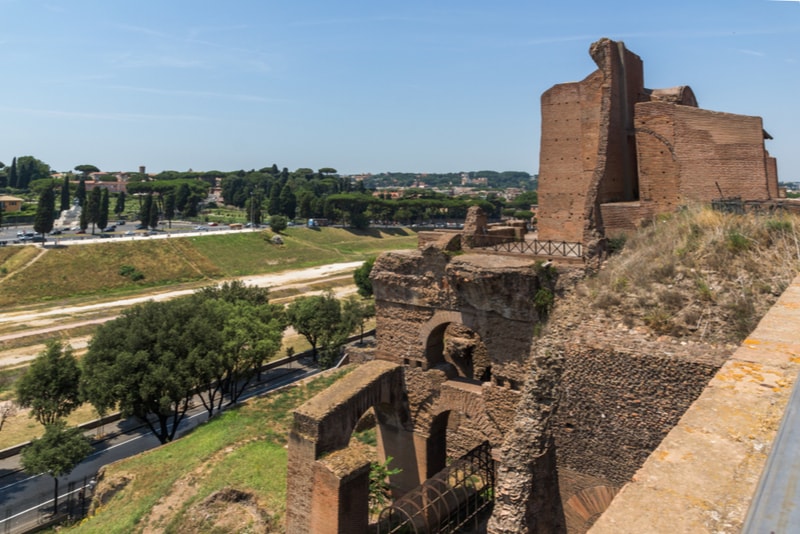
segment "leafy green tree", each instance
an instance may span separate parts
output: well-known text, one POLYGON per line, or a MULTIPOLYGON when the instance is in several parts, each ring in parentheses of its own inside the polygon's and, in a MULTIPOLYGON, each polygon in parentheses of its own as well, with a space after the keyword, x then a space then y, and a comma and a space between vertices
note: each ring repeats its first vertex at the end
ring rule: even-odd
POLYGON ((70 347, 65 347, 57 342, 52 342, 33 361, 26 372, 17 383, 16 388, 17 403, 22 407, 31 409, 31 415, 41 424, 46 426, 66 417, 81 404, 79 386, 81 371, 70 347))
POLYGON ((98 215, 98 219, 97 224, 99 228, 104 229, 108 226, 109 204, 109 193, 107 189, 103 188, 102 190, 98 215))
POLYGON ((153 199, 152 194, 147 194, 149 195, 144 196, 144 200, 141 202, 138 217, 142 225, 149 225, 151 206, 152 208, 153 199))
POLYGON ((50 178, 51 172, 49 165, 31 156, 22 156, 17 161, 17 171, 18 175, 17 182, 17 187, 21 189, 25 189, 29 187, 30 182, 40 179, 50 178))
POLYGON ((86 177, 91 173, 95 172, 99 172, 100 170, 99 168, 93 165, 87 164, 79 165, 74 167, 74 170, 81 172, 84 177, 86 177))
POLYGON ((258 374, 263 363, 274 356, 279 351, 286 322, 283 306, 268 303, 268 289, 249 286, 237 281, 201 289, 193 297, 194 318, 186 324, 184 331, 187 337, 181 343, 192 348, 190 355, 194 375, 198 380, 196 390, 207 393, 208 403, 201 393, 204 405, 211 416, 213 409, 213 396, 216 388, 233 403, 237 402, 252 378, 258 374), (209 328, 208 324, 213 324, 216 328, 209 328))
POLYGON ((291 219, 295 217, 297 202, 295 195, 290 186, 288 184, 283 187, 279 195, 279 214, 283 215, 291 219))
POLYGON ((81 231, 85 232, 88 227, 89 222, 88 217, 88 211, 82 206, 79 218, 79 227, 81 231))
POLYGON ((159 210, 158 203, 155 198, 151 198, 148 220, 147 224, 153 229, 156 229, 158 225, 159 219, 159 210))
POLYGON ((92 452, 92 447, 88 438, 84 435, 79 427, 66 428, 66 423, 60 420, 46 425, 44 435, 40 438, 32 440, 30 445, 23 449, 21 455, 21 461, 24 471, 31 475, 46 473, 52 476, 54 480, 54 513, 58 512, 58 478, 67 475, 84 459, 92 452))
POLYGON ((65 173, 63 180, 60 192, 60 211, 66 211, 70 209, 70 188, 69 175, 65 173))
POLYGON ((176 208, 180 213, 185 214, 189 205, 189 203, 191 192, 188 184, 182 183, 178 188, 176 195, 176 208))
POLYGON ((270 189, 270 193, 268 206, 268 210, 269 215, 281 215, 280 204, 280 189, 274 186, 270 189))
POLYGON ((168 225, 171 229, 171 223, 175 215, 176 205, 176 197, 174 192, 168 192, 164 199, 164 216, 168 221, 168 225))
POLYGON ((75 198, 77 198, 82 209, 86 209, 86 198, 87 196, 86 191, 85 178, 81 177, 78 184, 75 195, 75 198))
POLYGON ((372 282, 370 276, 376 257, 370 257, 359 267, 354 272, 354 281, 357 287, 357 291, 359 295, 365 298, 370 298, 373 294, 372 282))
MULTIPOLYGON (((90 342, 88 351, 83 360, 83 378, 81 388, 84 398, 101 413, 116 405, 124 416, 132 416, 146 424, 162 444, 174 439, 178 426, 185 416, 194 391, 194 383, 185 347, 180 343, 180 333, 192 310, 179 299, 166 302, 149 302, 127 310, 118 318, 100 326, 90 342)), ((206 328, 216 328, 210 323, 206 328)))
POLYGON ((12 188, 18 188, 18 176, 17 163, 17 159, 15 156, 12 160, 12 163, 8 173, 8 186, 12 188))
MULTIPOLYGON (((331 291, 320 295, 301 297, 294 300, 287 308, 287 318, 290 325, 309 342, 312 348, 312 358, 314 362, 318 362, 318 347, 339 344, 346 338, 347 332, 342 337, 341 332, 348 329, 342 322, 341 304, 331 291)), ((333 350, 333 346, 328 349, 333 350)))
POLYGON ((282 215, 272 215, 269 220, 269 224, 272 231, 276 233, 280 233, 286 229, 288 224, 288 218, 282 215))
POLYGON ((36 212, 34 220, 34 231, 43 236, 52 230, 55 217, 55 195, 52 185, 44 189, 39 198, 36 212))
POLYGON ((357 328, 360 334, 360 343, 363 344, 364 328, 367 320, 375 316, 375 304, 374 300, 369 300, 361 299, 355 296, 351 296, 343 301, 342 308, 343 323, 350 325, 348 334, 352 332, 357 328))

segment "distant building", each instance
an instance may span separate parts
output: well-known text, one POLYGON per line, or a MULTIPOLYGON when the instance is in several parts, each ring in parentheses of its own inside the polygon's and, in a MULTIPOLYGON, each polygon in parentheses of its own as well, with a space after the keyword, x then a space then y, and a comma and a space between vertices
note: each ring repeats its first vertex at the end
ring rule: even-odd
POLYGON ((0 209, 4 212, 19 212, 22 208, 23 199, 7 195, 0 195, 0 209))

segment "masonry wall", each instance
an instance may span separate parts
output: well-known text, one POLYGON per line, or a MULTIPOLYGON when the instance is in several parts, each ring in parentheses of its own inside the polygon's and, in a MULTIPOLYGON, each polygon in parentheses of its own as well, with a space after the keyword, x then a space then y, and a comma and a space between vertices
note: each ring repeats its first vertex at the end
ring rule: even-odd
POLYGON ((637 200, 639 193, 636 172, 636 150, 633 129, 634 104, 644 98, 642 61, 638 56, 625 49, 623 44, 603 39, 592 45, 590 53, 598 66, 597 70, 581 82, 556 85, 542 95, 542 128, 539 177, 540 212, 539 219, 539 238, 543 240, 585 242, 597 227, 602 228, 599 210, 599 203, 637 200))
POLYGON ((582 241, 587 193, 595 169, 599 143, 601 85, 604 77, 598 70, 581 82, 557 85, 544 93, 541 98, 542 124, 539 176, 539 239, 544 240, 578 242, 582 241))
POLYGON ((777 171, 768 177, 766 152, 764 146, 762 123, 759 117, 737 115, 657 102, 637 103, 635 120, 639 167, 639 177, 644 199, 655 203, 657 211, 670 211, 680 205, 695 202, 708 202, 721 196, 738 196, 748 200, 767 200, 771 197, 770 189, 777 194, 777 171))
POLYGON ((650 203, 637 201, 635 202, 613 203, 601 204, 600 209, 601 215, 603 222, 605 235, 609 237, 613 237, 634 231, 642 221, 650 220, 653 216, 654 212, 650 203))
POLYGON ((566 346, 563 380, 563 392, 554 423, 558 465, 605 480, 611 485, 619 486, 628 481, 675 424, 713 376, 719 364, 711 361, 672 358, 656 354, 628 353, 608 348, 594 348, 581 344, 566 346))

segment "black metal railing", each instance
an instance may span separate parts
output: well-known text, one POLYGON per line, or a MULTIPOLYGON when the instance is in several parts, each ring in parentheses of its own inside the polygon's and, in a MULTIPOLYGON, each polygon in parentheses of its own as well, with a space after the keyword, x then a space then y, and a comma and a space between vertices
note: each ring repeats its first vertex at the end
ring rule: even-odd
POLYGON ((377 529, 378 534, 414 534, 455 533, 467 528, 476 529, 492 510, 495 492, 495 466, 491 454, 491 447, 487 441, 480 445, 396 501, 380 513, 377 529))
POLYGON ((583 254, 582 243, 558 241, 520 240, 509 237, 476 234, 462 237, 462 242, 469 248, 485 249, 497 252, 546 256, 555 256, 581 258, 583 254))

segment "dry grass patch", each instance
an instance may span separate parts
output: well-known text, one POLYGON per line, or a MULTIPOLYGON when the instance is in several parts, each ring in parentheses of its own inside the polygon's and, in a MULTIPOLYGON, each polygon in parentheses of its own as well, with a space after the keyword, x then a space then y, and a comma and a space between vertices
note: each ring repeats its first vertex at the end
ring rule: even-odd
POLYGON ((596 277, 587 282, 594 308, 614 317, 625 316, 631 325, 644 325, 655 333, 683 337, 694 337, 713 342, 739 342, 746 336, 797 274, 800 263, 800 219, 786 214, 758 214, 736 215, 714 211, 708 208, 692 208, 666 216, 661 216, 627 240, 621 252, 608 260, 596 277))

